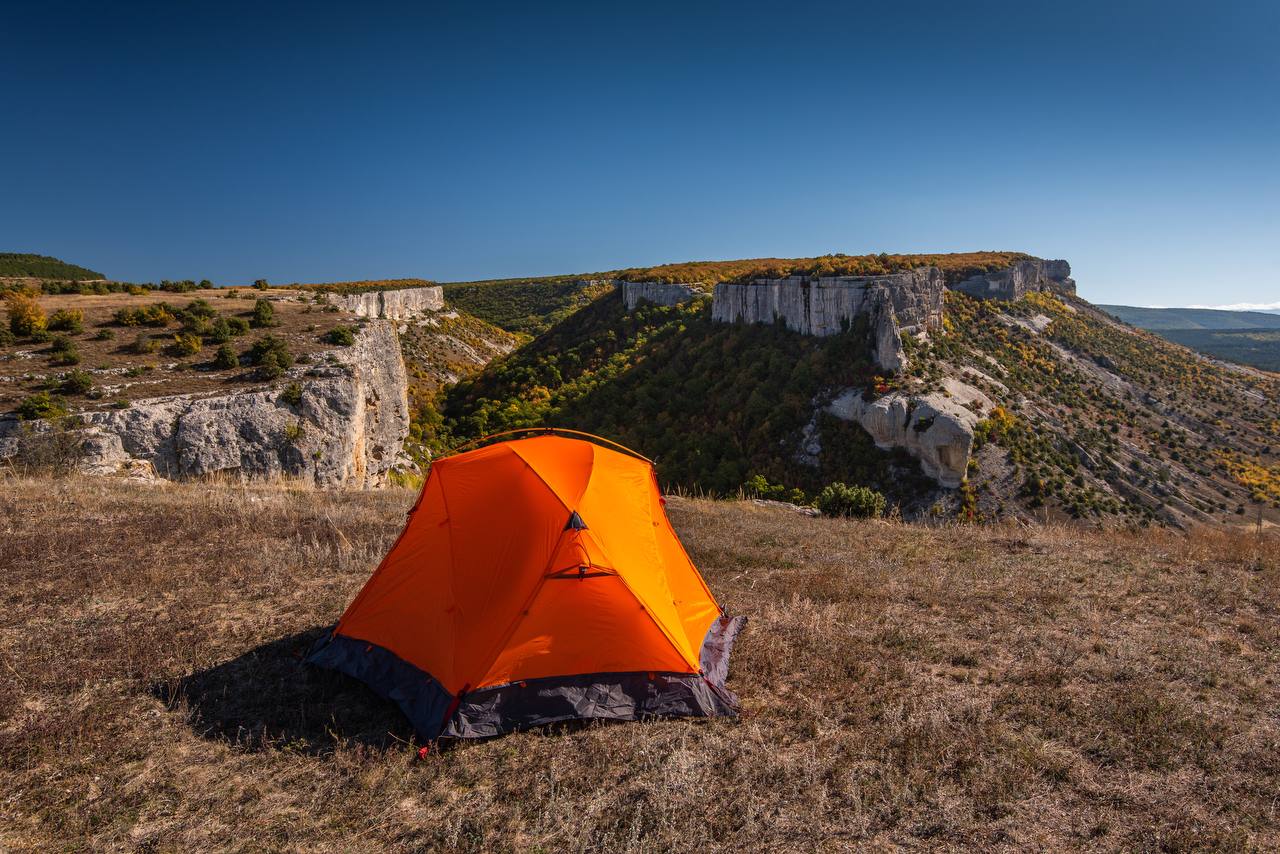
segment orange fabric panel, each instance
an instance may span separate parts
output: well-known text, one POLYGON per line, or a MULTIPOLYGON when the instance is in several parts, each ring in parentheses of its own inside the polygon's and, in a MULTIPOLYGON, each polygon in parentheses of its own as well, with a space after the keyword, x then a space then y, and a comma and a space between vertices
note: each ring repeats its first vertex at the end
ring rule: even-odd
POLYGON ((453 673, 455 636, 450 537, 440 477, 434 468, 426 482, 415 511, 409 517, 406 528, 379 568, 344 615, 337 630, 346 636, 378 644, 433 675, 447 688, 461 684, 453 673))
POLYGON ((654 522, 650 511, 651 465, 637 459, 593 445, 594 458, 593 476, 577 510, 626 585, 649 611, 688 665, 697 670, 698 646, 691 646, 675 605, 654 535, 654 522))
POLYGON ((483 686, 499 685, 522 679, 593 673, 647 671, 696 672, 677 653, 651 617, 615 575, 603 575, 580 580, 570 578, 548 579, 542 586, 528 612, 479 684, 483 686))
POLYGON ((653 530, 667 579, 682 626, 691 647, 699 651, 711 623, 720 616, 720 608, 704 580, 687 555, 667 517, 656 482, 651 479, 650 494, 651 515, 654 521, 653 530))
POLYGON ((566 439, 557 436, 549 435, 509 442, 507 446, 524 460, 547 484, 568 510, 575 510, 593 474, 593 448, 598 447, 591 443, 566 439))

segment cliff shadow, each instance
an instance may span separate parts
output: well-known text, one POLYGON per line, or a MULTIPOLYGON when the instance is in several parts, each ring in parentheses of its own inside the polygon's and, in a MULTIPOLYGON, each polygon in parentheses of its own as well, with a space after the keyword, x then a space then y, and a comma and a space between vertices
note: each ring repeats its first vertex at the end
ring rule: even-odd
POLYGON ((151 685, 151 693, 171 708, 186 714, 187 722, 199 736, 251 752, 281 750, 322 756, 343 745, 360 745, 377 749, 411 744, 414 736, 412 727, 394 704, 377 696, 362 683, 343 674, 303 664, 311 645, 330 628, 320 626, 257 646, 228 661, 186 676, 151 685))

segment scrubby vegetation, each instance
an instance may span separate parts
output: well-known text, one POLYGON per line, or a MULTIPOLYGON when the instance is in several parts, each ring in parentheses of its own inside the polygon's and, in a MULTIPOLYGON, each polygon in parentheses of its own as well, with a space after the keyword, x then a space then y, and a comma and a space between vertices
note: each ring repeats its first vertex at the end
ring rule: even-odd
POLYGON ((607 280, 575 277, 551 277, 531 280, 499 280, 445 284, 442 288, 449 304, 512 333, 531 337, 541 334, 600 296, 613 290, 614 286, 607 280))

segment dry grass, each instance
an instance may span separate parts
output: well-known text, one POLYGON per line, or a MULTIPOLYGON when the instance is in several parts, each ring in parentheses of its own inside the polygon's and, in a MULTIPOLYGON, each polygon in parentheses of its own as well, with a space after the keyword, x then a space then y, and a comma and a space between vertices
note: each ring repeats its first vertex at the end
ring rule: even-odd
POLYGON ((136 486, 104 481, 0 480, 0 673, 0 849, 447 850, 703 850, 911 848, 1274 849, 1279 845, 1280 737, 1277 596, 1280 538, 1216 532, 1119 534, 1060 528, 929 528, 806 518, 749 504, 671 501, 675 525, 721 600, 752 619, 736 653, 731 684, 745 703, 742 719, 565 728, 461 745, 418 762, 399 714, 344 677, 305 669, 296 660, 320 627, 333 621, 398 531, 411 496, 402 492, 330 494, 264 487, 136 486))

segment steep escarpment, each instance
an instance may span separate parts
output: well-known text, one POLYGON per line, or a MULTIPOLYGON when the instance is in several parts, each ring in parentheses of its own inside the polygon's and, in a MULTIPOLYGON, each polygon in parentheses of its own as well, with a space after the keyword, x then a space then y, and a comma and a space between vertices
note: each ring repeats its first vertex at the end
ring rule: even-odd
POLYGON ((828 336, 847 330, 854 319, 867 314, 873 325, 874 356, 878 365, 885 370, 896 371, 905 366, 906 359, 900 340, 901 333, 923 334, 941 327, 944 275, 937 267, 925 267, 882 276, 807 277, 794 276, 783 279, 759 279, 744 283, 721 283, 716 285, 712 311, 713 320, 726 323, 782 323, 789 329, 805 335, 828 336))
POLYGON ((1016 300, 1034 292, 1055 292, 1074 295, 1076 291, 1075 283, 1071 276, 1070 266, 1066 260, 1048 260, 1036 258, 1024 258, 1005 268, 982 272, 951 283, 950 288, 980 299, 1016 300))
POLYGON ((446 308, 441 286, 427 286, 403 289, 381 290, 371 290, 353 293, 331 293, 326 295, 328 302, 358 317, 395 320, 408 320, 420 317, 429 312, 437 312, 446 308))
POLYGON ((90 473, 183 479, 220 475, 243 479, 287 477, 325 487, 372 487, 384 484, 391 469, 399 463, 409 424, 405 370, 396 333, 387 321, 369 321, 358 331, 352 346, 326 352, 308 365, 293 368, 269 387, 210 394, 177 395, 132 401, 123 409, 74 413, 64 419, 23 422, 12 418, 0 420, 0 458, 19 457, 57 436, 75 445, 79 467, 90 473))
POLYGON ((633 310, 642 302, 665 306, 680 304, 705 295, 705 291, 696 285, 686 283, 640 282, 620 281, 618 285, 624 303, 628 310, 633 310))

